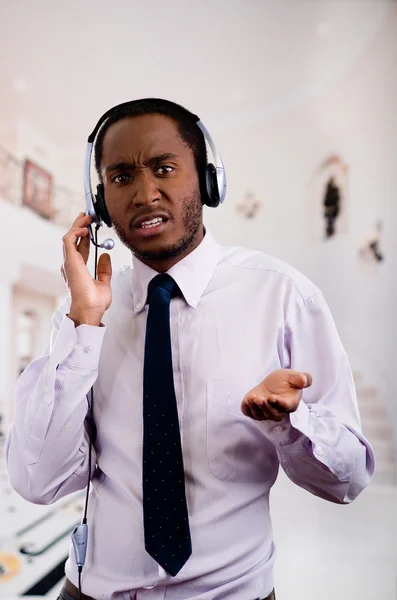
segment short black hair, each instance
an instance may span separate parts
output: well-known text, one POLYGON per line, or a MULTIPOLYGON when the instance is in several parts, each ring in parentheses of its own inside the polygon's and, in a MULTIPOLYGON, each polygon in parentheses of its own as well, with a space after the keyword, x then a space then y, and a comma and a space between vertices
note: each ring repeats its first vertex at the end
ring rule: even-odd
POLYGON ((122 106, 120 109, 116 109, 107 119, 99 130, 95 144, 95 167, 100 181, 102 184, 101 167, 104 137, 107 131, 111 125, 125 118, 147 115, 158 114, 167 116, 174 120, 178 128, 180 136, 192 151, 196 167, 200 180, 207 164, 207 151, 204 136, 201 130, 197 125, 198 117, 180 105, 168 100, 155 98, 144 98, 131 101, 122 106))

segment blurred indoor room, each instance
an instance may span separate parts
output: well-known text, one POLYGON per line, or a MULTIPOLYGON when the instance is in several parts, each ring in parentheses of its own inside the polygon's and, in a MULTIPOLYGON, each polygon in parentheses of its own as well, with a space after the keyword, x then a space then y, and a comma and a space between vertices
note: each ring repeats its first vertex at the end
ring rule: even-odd
MULTIPOLYGON (((26 501, 11 488, 4 458, 5 439, 13 421, 16 380, 30 362, 44 354, 51 338, 53 312, 66 300, 67 292, 60 270, 63 261, 62 238, 85 205, 83 174, 87 137, 104 111, 124 101, 147 97, 165 98, 181 104, 201 117, 215 140, 228 174, 227 202, 215 210, 204 208, 204 223, 220 245, 247 247, 276 257, 300 270, 323 292, 352 367, 363 432, 375 451, 376 467, 372 480, 353 503, 343 506, 322 500, 293 484, 281 469, 270 499, 276 549, 275 584, 277 600, 397 600, 397 400, 394 396, 394 358, 397 352, 397 109, 397 1, 391 0, 179 0, 140 2, 134 0, 0 1, 0 213, 2 224, 0 272, 0 599, 11 600, 24 596, 55 600, 61 590, 73 528, 80 523, 85 499, 84 489, 43 506, 26 501)), ((111 253, 113 272, 131 263, 130 253, 118 239, 111 253)), ((105 227, 98 232, 101 241, 114 233, 105 227)), ((148 600, 156 598, 149 589, 136 598, 148 600)), ((93 251, 88 266, 93 273, 93 251)))

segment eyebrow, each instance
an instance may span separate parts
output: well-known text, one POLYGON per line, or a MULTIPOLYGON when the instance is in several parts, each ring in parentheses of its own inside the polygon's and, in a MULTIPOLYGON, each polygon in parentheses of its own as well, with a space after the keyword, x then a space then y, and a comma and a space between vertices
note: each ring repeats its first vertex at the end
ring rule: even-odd
MULTIPOLYGON (((133 170, 136 168, 136 164, 134 162, 124 161, 119 162, 110 164, 105 167, 105 172, 109 172, 117 170, 133 170)), ((171 153, 163 153, 163 154, 156 156, 152 158, 148 161, 148 165, 152 166, 170 159, 175 159, 179 157, 175 154, 171 153)))

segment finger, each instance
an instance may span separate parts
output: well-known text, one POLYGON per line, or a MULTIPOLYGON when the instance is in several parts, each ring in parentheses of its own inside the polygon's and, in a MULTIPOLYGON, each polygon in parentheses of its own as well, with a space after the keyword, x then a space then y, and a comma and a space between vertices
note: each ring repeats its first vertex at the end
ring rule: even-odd
POLYGON ((256 401, 249 401, 249 406, 252 416, 255 420, 264 420, 268 419, 268 415, 264 406, 256 401))
MULTIPOLYGON (((86 235, 82 237, 81 236, 80 240, 77 245, 77 249, 83 258, 86 265, 88 260, 90 251, 90 235, 86 235)), ((87 232, 88 234, 88 230, 87 228, 87 232)))
POLYGON ((279 422, 285 418, 285 412, 280 412, 269 404, 265 399, 259 407, 257 403, 258 408, 260 408, 262 416, 260 420, 268 420, 275 421, 279 422))
POLYGON ((267 395, 261 394, 254 390, 251 390, 251 391, 247 393, 244 399, 244 400, 250 407, 253 406, 255 411, 255 407, 260 410, 262 410, 262 406, 266 408, 266 404, 265 402, 267 398, 267 395))
POLYGON ((242 413, 251 418, 258 418, 258 416, 263 416, 259 415, 258 408, 255 401, 255 396, 251 395, 252 394, 247 394, 244 398, 241 407, 242 413))
POLYGON ((75 231, 83 227, 88 227, 92 222, 92 218, 90 215, 86 215, 84 212, 80 212, 76 218, 73 222, 69 230, 65 235, 69 235, 72 231, 75 231))
POLYGON ((75 225, 82 221, 85 223, 89 223, 92 222, 92 218, 90 215, 86 215, 85 212, 81 211, 82 212, 79 212, 76 218, 73 222, 71 228, 75 225))
POLYGON ((312 377, 308 374, 303 372, 295 371, 290 371, 288 374, 288 382, 290 386, 299 389, 310 387, 312 383, 312 377))
POLYGON ((267 401, 267 410, 270 419, 276 421, 280 421, 284 419, 289 412, 288 410, 284 410, 286 409, 280 404, 276 401, 271 401, 269 398, 267 401))
POLYGON ((280 414, 277 410, 272 408, 268 403, 267 399, 261 398, 257 398, 250 401, 249 404, 251 411, 254 416, 255 420, 281 420, 286 414, 280 414))
POLYGON ((112 268, 110 255, 107 253, 102 253, 98 261, 97 270, 97 278, 100 282, 105 284, 110 285, 111 278, 112 274, 112 268))
POLYGON ((86 227, 90 226, 92 223, 92 217, 82 212, 80 212, 76 219, 73 222, 68 232, 68 233, 73 230, 77 228, 86 227))
POLYGON ((88 236, 89 232, 88 227, 75 227, 71 229, 70 229, 62 238, 64 242, 65 243, 69 246, 73 245, 75 246, 77 245, 77 241, 82 237, 88 236))
POLYGON ((289 407, 287 404, 285 399, 280 398, 280 397, 275 395, 271 395, 270 397, 269 395, 268 401, 269 407, 276 411, 280 414, 281 413, 285 415, 289 412, 291 412, 289 407))
POLYGON ((64 262, 72 260, 73 255, 76 253, 77 249, 78 240, 83 237, 88 236, 88 227, 84 227, 80 228, 75 228, 68 231, 63 237, 63 248, 64 262))
POLYGON ((299 404, 302 397, 302 391, 299 389, 293 390, 292 388, 290 391, 282 396, 272 395, 269 397, 268 401, 271 407, 275 408, 280 414, 287 414, 295 411, 299 404))
POLYGON ((257 398, 249 400, 243 402, 242 407, 242 412, 247 416, 255 420, 263 421, 264 420, 281 421, 285 417, 285 413, 281 414, 276 410, 271 408, 268 404, 266 400, 257 398))
POLYGON ((63 279, 65 283, 66 284, 67 284, 67 280, 65 270, 63 265, 62 264, 60 271, 63 279))
POLYGON ((250 406, 248 403, 243 401, 241 405, 241 409, 244 415, 248 417, 253 418, 253 415, 251 411, 250 406))

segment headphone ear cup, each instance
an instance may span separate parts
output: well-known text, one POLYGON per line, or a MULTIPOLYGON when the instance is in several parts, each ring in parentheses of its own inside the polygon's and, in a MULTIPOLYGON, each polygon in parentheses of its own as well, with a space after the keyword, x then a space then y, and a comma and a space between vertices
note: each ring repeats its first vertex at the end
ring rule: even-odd
POLYGON ((111 219, 106 206, 104 194, 104 188, 103 184, 97 185, 97 190, 95 206, 95 210, 99 220, 104 222, 108 227, 112 227, 111 219))
POLYGON ((220 198, 218 185, 216 168, 213 164, 209 163, 206 168, 205 173, 205 182, 206 198, 204 204, 210 207, 217 207, 220 202, 220 198))

